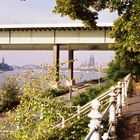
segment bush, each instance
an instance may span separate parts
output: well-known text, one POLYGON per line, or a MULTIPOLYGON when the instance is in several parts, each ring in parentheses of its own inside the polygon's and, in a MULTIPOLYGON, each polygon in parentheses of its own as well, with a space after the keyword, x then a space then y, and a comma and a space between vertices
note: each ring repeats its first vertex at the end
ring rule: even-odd
POLYGON ((19 95, 18 97, 19 93, 19 88, 17 82, 16 83, 15 78, 10 77, 8 78, 4 81, 4 82, 1 87, 1 91, 2 90, 0 94, 0 112, 5 111, 17 106, 19 103, 19 95))
POLYGON ((129 83, 128 90, 128 97, 132 97, 134 94, 134 90, 132 78, 129 83))
POLYGON ((107 71, 107 75, 108 79, 110 79, 114 81, 118 81, 120 79, 124 77, 128 74, 130 73, 130 72, 129 68, 126 67, 128 66, 121 64, 121 60, 116 58, 116 59, 112 61, 109 65, 109 67, 107 71))
MULTIPOLYGON (((81 140, 86 136, 88 130, 87 125, 89 123, 89 119, 85 118, 81 118, 80 120, 75 120, 75 118, 73 119, 65 129, 59 129, 59 127, 55 127, 57 124, 61 122, 63 117, 66 118, 70 117, 73 113, 77 113, 74 108, 67 106, 62 102, 55 100, 57 99, 52 96, 52 91, 54 95, 55 91, 56 90, 53 90, 45 84, 51 83, 49 81, 50 75, 42 75, 43 77, 39 74, 39 77, 33 75, 33 77, 29 75, 24 76, 21 80, 23 85, 22 90, 23 93, 20 99, 20 103, 14 112, 12 118, 1 127, 2 130, 7 130, 7 126, 8 126, 8 130, 10 130, 10 132, 5 139, 24 140, 32 140, 30 139, 40 140, 76 140, 74 139, 81 140), (49 77, 47 80, 47 76, 49 77)), ((82 103, 83 99, 85 103, 92 99, 94 94, 94 97, 98 95, 100 90, 104 89, 104 87, 99 88, 91 88, 87 89, 87 94, 83 95, 81 103, 82 105, 83 101, 82 103)))
POLYGON ((22 84, 21 88, 22 92, 22 96, 20 96, 20 103, 16 109, 15 110, 12 117, 9 121, 5 123, 4 127, 2 127, 3 130, 7 130, 7 126, 8 126, 8 130, 12 131, 8 134, 6 139, 23 140, 28 140, 32 139, 39 140, 49 139, 54 133, 60 134, 58 132, 59 128, 54 126, 57 126, 55 125, 61 122, 63 117, 66 118, 70 116, 75 110, 76 109, 65 105, 63 102, 58 101, 52 96, 52 92, 55 93, 55 90, 53 90, 49 87, 48 83, 53 80, 53 75, 49 75, 51 74, 51 72, 47 74, 42 70, 42 73, 37 74, 36 76, 33 72, 29 73, 24 73, 23 78, 22 76, 18 78, 18 80, 23 82, 20 84, 22 84))
POLYGON ((108 80, 108 82, 101 85, 100 87, 96 85, 94 85, 91 87, 87 88, 85 92, 81 93, 76 96, 72 98, 72 104, 76 106, 77 105, 83 106, 83 105, 92 100, 98 96, 100 94, 113 85, 114 82, 110 81, 110 83, 108 80))
POLYGON ((85 116, 82 118, 73 120, 73 124, 71 121, 71 124, 65 128, 61 130, 56 132, 56 133, 51 136, 50 137, 48 140, 84 140, 89 131, 88 125, 90 121, 89 117, 85 116))
POLYGON ((52 94, 50 93, 43 92, 36 90, 32 87, 32 93, 27 93, 26 91, 25 95, 24 93, 20 100, 20 104, 16 109, 11 120, 8 122, 11 122, 5 125, 6 126, 10 126, 12 132, 8 135, 9 139, 22 140, 26 140, 33 139, 37 140, 50 139, 48 138, 52 136, 52 133, 54 133, 58 132, 58 127, 55 128, 56 124, 57 124, 62 121, 62 117, 67 118, 73 111, 73 109, 69 107, 64 105, 65 104, 59 101, 58 101, 50 96, 48 96, 52 94), (14 131, 12 131, 13 129, 14 127, 14 131))
POLYGON ((46 94, 48 91, 49 90, 52 96, 55 97, 60 96, 64 94, 69 92, 69 91, 68 87, 61 87, 58 89, 53 89, 51 88, 46 90, 46 94))

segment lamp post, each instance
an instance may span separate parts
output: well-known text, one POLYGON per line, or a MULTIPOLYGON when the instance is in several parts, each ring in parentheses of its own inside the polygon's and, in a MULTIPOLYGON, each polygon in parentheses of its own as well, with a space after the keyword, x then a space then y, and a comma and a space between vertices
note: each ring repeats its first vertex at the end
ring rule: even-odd
POLYGON ((98 64, 98 84, 100 88, 101 80, 100 78, 101 74, 101 66, 102 65, 98 64))
POLYGON ((70 87, 69 88, 69 99, 71 105, 72 93, 72 81, 70 80, 66 80, 66 86, 70 87))

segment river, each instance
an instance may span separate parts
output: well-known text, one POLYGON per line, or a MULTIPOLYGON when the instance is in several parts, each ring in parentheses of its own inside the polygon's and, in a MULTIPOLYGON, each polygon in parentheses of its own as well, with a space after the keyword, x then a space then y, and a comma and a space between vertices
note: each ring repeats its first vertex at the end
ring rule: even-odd
MULTIPOLYGON (((93 71, 74 71, 74 78, 76 82, 76 83, 85 82, 83 81, 88 81, 96 79, 100 79, 98 78, 104 76, 104 74, 102 73, 97 72, 93 71)), ((9 71, 0 73, 0 84, 2 84, 6 78, 6 77, 15 75, 19 75, 22 74, 23 71, 21 70, 16 70, 12 71, 9 71)), ((68 71, 63 71, 63 73, 67 76, 68 75, 68 71)))

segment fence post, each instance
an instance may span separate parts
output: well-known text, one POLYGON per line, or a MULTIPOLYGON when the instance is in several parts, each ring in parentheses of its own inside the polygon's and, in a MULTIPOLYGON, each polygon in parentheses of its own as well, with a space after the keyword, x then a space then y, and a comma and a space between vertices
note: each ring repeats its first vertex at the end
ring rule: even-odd
POLYGON ((79 104, 77 107, 77 115, 78 113, 77 119, 80 119, 80 108, 81 108, 79 104))
POLYGON ((127 98, 127 93, 130 80, 130 76, 132 76, 130 74, 126 76, 124 80, 125 80, 125 95, 127 98))
POLYGON ((62 126, 60 127, 64 128, 65 126, 65 120, 63 116, 62 119, 62 126))
POLYGON ((121 82, 118 82, 117 91, 118 96, 117 97, 117 105, 118 113, 117 111, 118 117, 122 116, 122 105, 121 101, 122 103, 121 94, 121 82))
POLYGON ((109 140, 109 134, 108 133, 104 133, 102 137, 103 140, 109 140))
POLYGON ((125 83, 123 81, 121 85, 122 87, 122 92, 121 90, 122 94, 122 106, 126 106, 125 95, 125 83))
POLYGON ((127 80, 124 80, 124 88, 125 94, 124 92, 126 99, 127 97, 127 80))
POLYGON ((90 138, 90 140, 100 140, 101 138, 100 130, 101 126, 101 123, 102 115, 99 111, 100 105, 100 101, 95 99, 95 100, 92 101, 92 109, 90 113, 87 115, 91 118, 90 123, 88 126, 90 127, 90 133, 88 134, 92 133, 93 130, 93 133, 90 138))
POLYGON ((108 95, 110 95, 110 101, 111 105, 109 111, 109 123, 113 125, 112 126, 110 130, 111 140, 117 140, 116 131, 116 100, 115 87, 112 87, 111 90, 112 92, 108 95))

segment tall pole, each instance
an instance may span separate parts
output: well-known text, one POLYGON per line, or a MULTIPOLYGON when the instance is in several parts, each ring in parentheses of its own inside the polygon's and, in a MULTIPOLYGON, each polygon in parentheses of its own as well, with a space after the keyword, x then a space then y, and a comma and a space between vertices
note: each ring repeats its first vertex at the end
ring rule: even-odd
POLYGON ((55 81, 58 87, 59 81, 59 57, 60 47, 57 43, 57 45, 54 45, 53 48, 53 62, 56 69, 56 79, 55 80, 57 81, 55 81))
POLYGON ((98 73, 99 71, 98 76, 98 82, 100 88, 101 80, 100 78, 101 74, 101 67, 99 63, 98 65, 98 73))
POLYGON ((69 60, 68 64, 69 74, 70 81, 72 84, 73 85, 74 84, 73 73, 73 66, 74 54, 74 50, 69 50, 69 60))

